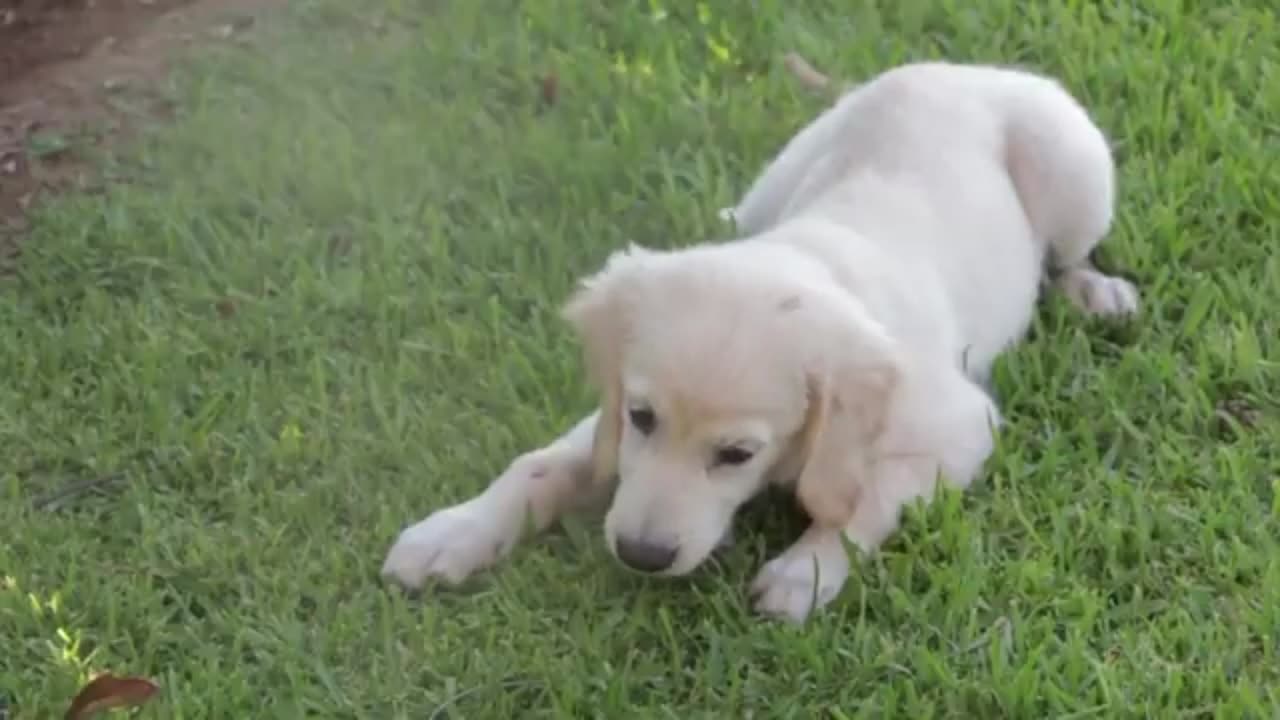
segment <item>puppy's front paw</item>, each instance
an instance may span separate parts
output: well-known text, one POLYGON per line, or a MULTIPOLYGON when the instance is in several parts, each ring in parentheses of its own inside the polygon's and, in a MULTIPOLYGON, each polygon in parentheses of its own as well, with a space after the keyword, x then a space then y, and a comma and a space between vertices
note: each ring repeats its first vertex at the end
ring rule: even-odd
POLYGON ((807 543, 803 540, 763 566, 750 589, 756 598, 754 608, 761 613, 800 624, 814 611, 825 606, 836 597, 848 576, 849 568, 848 559, 840 540, 836 537, 833 543, 807 543))
POLYGON ((490 566, 509 550, 514 538, 509 528, 504 527, 500 518, 493 517, 482 505, 464 503, 438 511, 402 532, 386 557, 381 573, 384 578, 412 590, 420 589, 428 580, 436 580, 452 586, 459 585, 475 572, 490 566))
POLYGON ((1107 317, 1132 315, 1138 311, 1139 301, 1139 294, 1135 286, 1125 279, 1107 275, 1092 268, 1082 267, 1065 271, 1058 279, 1057 283, 1064 293, 1078 308, 1091 315, 1107 317))

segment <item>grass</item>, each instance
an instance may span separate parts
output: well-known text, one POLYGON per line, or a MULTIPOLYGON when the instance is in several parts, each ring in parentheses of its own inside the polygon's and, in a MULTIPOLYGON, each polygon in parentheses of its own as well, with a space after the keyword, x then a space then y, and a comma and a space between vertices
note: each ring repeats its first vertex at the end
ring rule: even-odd
POLYGON ((39 214, 18 278, 0 284, 0 683, 16 718, 56 717, 91 671, 151 675, 165 688, 144 718, 863 717, 1274 717, 1280 710, 1280 319, 1280 52, 1272 3, 906 2, 589 3, 554 0, 491 3, 313 0, 293 4, 246 48, 207 51, 172 84, 179 117, 103 167, 116 181, 103 196, 65 196, 39 214), (790 134, 821 108, 776 62, 790 48, 850 81, 903 61, 932 57, 1025 64, 1056 74, 1086 102, 1114 140, 1121 170, 1119 217, 1104 258, 1141 284, 1145 314, 1125 328, 1085 322, 1056 297, 1046 302, 1030 342, 1005 358, 995 383, 1011 423, 982 482, 915 511, 883 555, 856 571, 839 602, 802 629, 756 620, 744 588, 766 556, 786 544, 785 524, 766 512, 720 565, 683 582, 642 581, 616 568, 586 519, 525 548, 466 592, 407 599, 376 581, 383 555, 402 526, 478 490, 518 452, 545 443, 592 407, 574 345, 555 312, 575 280, 628 240, 669 247, 729 234, 714 218, 790 134), (557 95, 547 104, 541 85, 554 72, 557 95))

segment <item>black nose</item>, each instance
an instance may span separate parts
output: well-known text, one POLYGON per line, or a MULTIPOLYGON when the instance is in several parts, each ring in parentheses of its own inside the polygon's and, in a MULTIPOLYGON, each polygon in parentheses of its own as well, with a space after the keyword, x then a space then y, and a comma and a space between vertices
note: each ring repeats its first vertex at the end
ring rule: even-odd
POLYGON ((616 542, 616 550, 618 558, 626 565, 635 570, 651 573, 667 569, 674 562, 677 552, 677 548, 632 538, 619 537, 616 542))

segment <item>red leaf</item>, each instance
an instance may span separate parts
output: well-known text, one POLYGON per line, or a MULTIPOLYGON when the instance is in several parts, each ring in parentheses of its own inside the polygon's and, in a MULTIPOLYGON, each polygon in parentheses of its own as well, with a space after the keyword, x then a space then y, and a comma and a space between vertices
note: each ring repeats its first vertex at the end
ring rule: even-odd
POLYGON ((549 73, 541 80, 541 99, 546 106, 551 106, 556 104, 559 94, 559 89, 558 76, 554 73, 549 73))
POLYGON ((95 678, 81 689, 72 702, 65 715, 65 720, 86 720, 98 713, 111 708, 130 707, 140 705, 148 700, 159 690, 158 686, 145 678, 131 677, 119 678, 108 672, 95 678))

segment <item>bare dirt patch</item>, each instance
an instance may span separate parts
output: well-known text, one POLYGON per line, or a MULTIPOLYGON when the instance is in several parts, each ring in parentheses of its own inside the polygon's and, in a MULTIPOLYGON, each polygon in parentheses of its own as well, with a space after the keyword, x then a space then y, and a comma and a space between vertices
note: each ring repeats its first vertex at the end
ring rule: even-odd
POLYGON ((166 108, 157 94, 149 92, 191 42, 234 39, 250 27, 260 10, 284 0, 0 0, 0 274, 11 267, 26 226, 26 212, 44 195, 64 188, 90 188, 92 175, 83 151, 126 136, 139 118, 162 116, 166 108))

